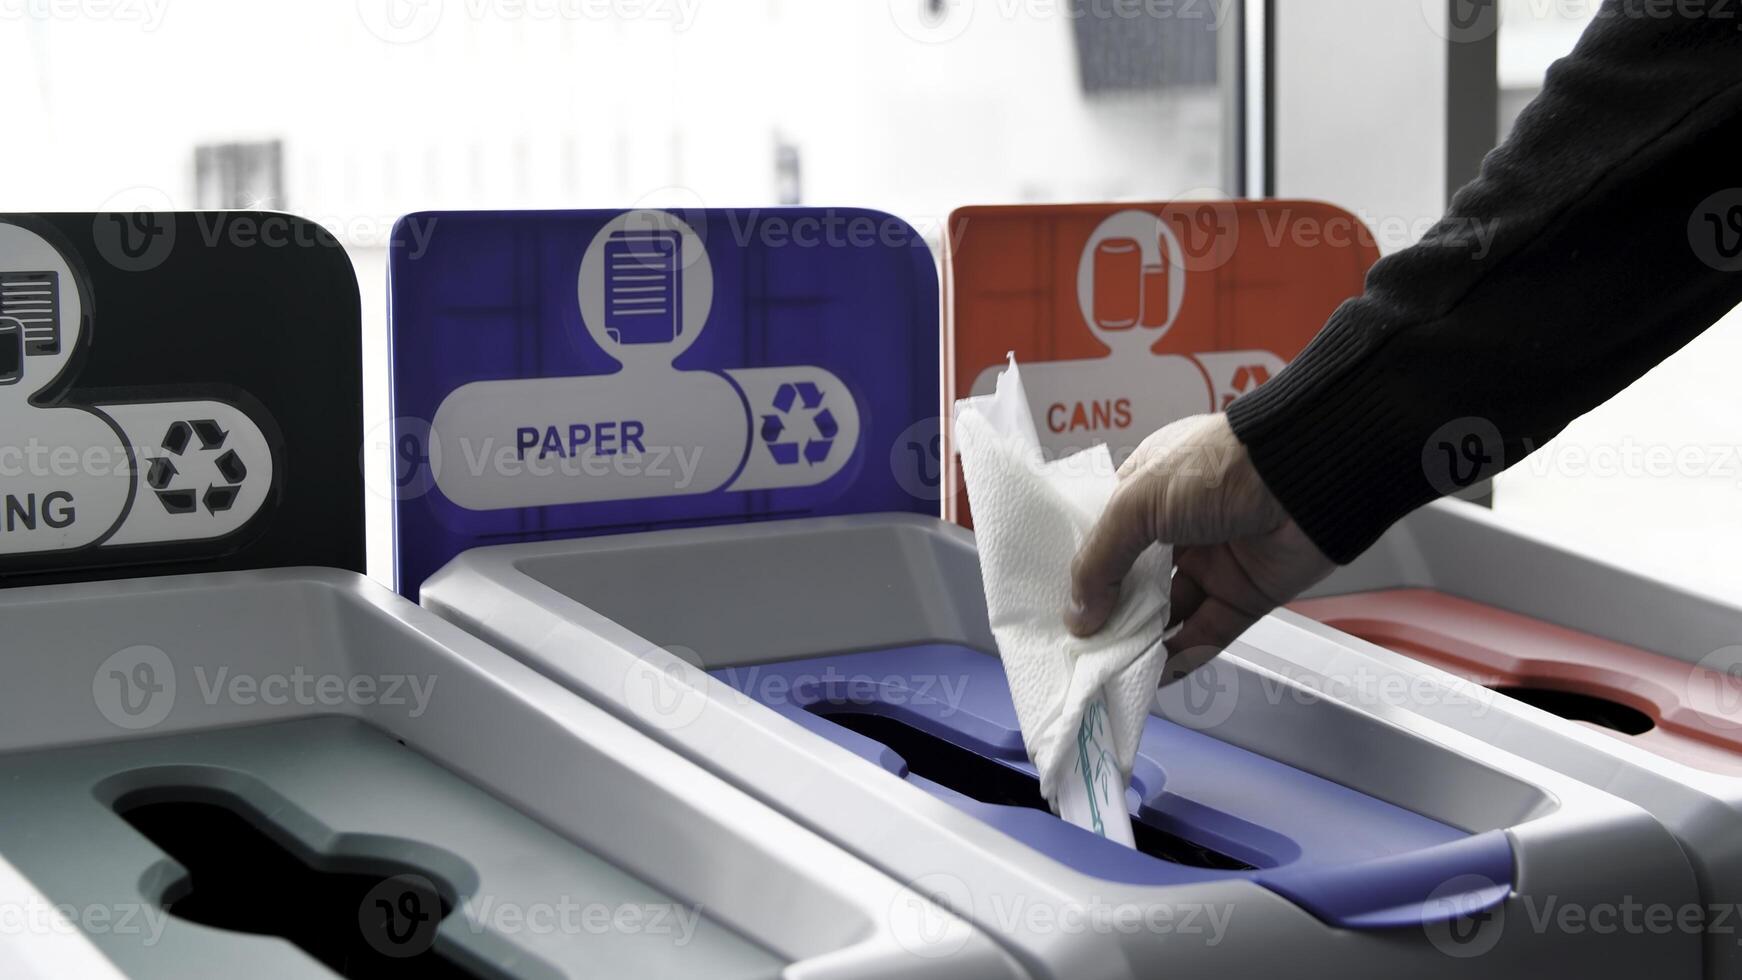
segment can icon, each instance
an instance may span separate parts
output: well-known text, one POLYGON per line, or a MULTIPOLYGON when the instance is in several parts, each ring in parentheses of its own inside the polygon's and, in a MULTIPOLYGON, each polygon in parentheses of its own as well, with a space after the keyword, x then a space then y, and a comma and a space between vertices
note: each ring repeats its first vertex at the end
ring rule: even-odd
POLYGON ((1143 293, 1143 261, 1139 241, 1126 237, 1104 239, 1095 246, 1093 275, 1094 319, 1096 325, 1105 330, 1125 330, 1136 326, 1141 316, 1143 293))
POLYGON ((1165 326, 1168 322, 1171 305, 1168 264, 1164 261, 1156 264, 1147 264, 1142 267, 1141 282, 1140 326, 1149 329, 1165 326))

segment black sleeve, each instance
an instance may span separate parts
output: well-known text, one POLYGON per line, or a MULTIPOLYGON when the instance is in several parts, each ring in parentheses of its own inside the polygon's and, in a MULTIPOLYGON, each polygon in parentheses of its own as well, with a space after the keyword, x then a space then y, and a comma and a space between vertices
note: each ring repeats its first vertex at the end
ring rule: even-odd
POLYGON ((1265 482, 1309 537, 1334 561, 1349 562, 1408 511, 1512 464, 1693 338, 1742 300, 1742 0, 1708 0, 1701 4, 1610 0, 1569 56, 1552 66, 1541 94, 1522 114, 1511 137, 1485 159, 1479 177, 1456 194, 1446 215, 1417 245, 1381 260, 1370 271, 1363 294, 1343 304, 1296 360, 1267 384, 1230 405, 1227 415, 1265 482))

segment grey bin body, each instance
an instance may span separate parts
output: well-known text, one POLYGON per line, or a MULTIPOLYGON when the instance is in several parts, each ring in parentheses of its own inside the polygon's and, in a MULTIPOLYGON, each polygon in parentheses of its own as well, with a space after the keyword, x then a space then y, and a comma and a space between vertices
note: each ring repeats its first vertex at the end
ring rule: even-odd
MULTIPOLYGON (((0 935, 8 977, 323 979, 337 974, 293 941, 176 916, 174 903, 216 881, 241 890, 222 901, 273 903, 285 878, 248 874, 253 855, 286 853, 314 871, 421 879, 446 906, 426 944, 461 972, 435 972, 435 964, 377 976, 462 976, 506 980, 605 977, 859 978, 881 976, 1012 978, 1024 975, 1011 958, 963 921, 503 654, 352 572, 292 568, 0 591, 11 682, 0 686, 0 781, 9 802, 0 829, 0 890, 21 907, 70 909, 61 926, 0 935), (208 805, 245 818, 271 849, 228 832, 198 839, 208 805)), ((400 909, 401 892, 366 892, 362 903, 318 910, 335 929, 356 928, 382 898, 400 909)))
POLYGON ((1163 718, 1470 833, 1504 832, 1515 856, 1514 887, 1474 945, 1451 944, 1437 928, 1334 928, 1276 892, 1238 878, 1190 885, 1137 885, 1086 874, 1034 849, 722 683, 708 671, 932 642, 993 651, 971 533, 932 518, 891 514, 782 521, 481 548, 462 554, 423 585, 422 603, 905 881, 941 894, 1040 976, 1074 978, 1258 976, 1369 977, 1700 976, 1702 947, 1697 934, 1562 929, 1552 911, 1566 904, 1588 909, 1640 902, 1678 907, 1700 900, 1693 874, 1675 839, 1640 807, 1400 706, 1365 704, 1263 665, 1264 651, 1243 640, 1208 674, 1228 696, 1213 703, 1214 719, 1184 697, 1185 684, 1165 690, 1153 710, 1163 718), (1124 906, 1230 909, 1229 927, 1214 940, 1147 929, 1073 932, 1011 917, 1011 908, 1124 906))
MULTIPOLYGON (((1742 945, 1736 942, 1736 909, 1742 908, 1742 777, 1696 768, 1504 695, 1472 696, 1470 682, 1286 610, 1265 619, 1242 642, 1256 664, 1305 680, 1363 672, 1431 692, 1465 691, 1465 696, 1424 697, 1412 710, 1447 727, 1629 801, 1651 813, 1676 837, 1700 882, 1699 909, 1708 911, 1704 975, 1712 980, 1742 975, 1742 945)), ((1599 637, 1693 666, 1742 639, 1742 605, 1667 583, 1543 540, 1523 522, 1455 499, 1425 506, 1395 526, 1364 554, 1309 593, 1321 597, 1396 588, 1430 589, 1599 637)))

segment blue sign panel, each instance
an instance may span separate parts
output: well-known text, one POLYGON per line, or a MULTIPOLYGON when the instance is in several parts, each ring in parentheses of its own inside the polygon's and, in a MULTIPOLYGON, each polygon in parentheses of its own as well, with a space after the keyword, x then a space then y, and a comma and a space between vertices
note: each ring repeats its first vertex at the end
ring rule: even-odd
POLYGON ((398 588, 408 596, 453 555, 479 545, 761 519, 887 511, 937 512, 940 497, 938 283, 931 253, 913 227, 884 213, 858 209, 781 208, 753 210, 420 213, 400 220, 389 257, 398 588))

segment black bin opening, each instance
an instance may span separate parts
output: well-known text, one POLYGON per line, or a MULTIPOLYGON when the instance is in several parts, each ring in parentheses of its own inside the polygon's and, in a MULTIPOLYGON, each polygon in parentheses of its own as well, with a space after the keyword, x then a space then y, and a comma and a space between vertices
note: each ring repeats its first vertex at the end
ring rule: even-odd
POLYGON ((282 937, 346 980, 494 980, 493 975, 466 968, 435 947, 435 931, 457 903, 454 890, 429 871, 400 861, 312 854, 286 844, 292 838, 237 795, 209 787, 148 788, 125 794, 114 802, 115 812, 188 871, 166 889, 160 899, 167 913, 188 921, 235 932, 282 937))
MULTIPOLYGON (((910 772, 983 803, 1031 808, 1051 812, 1039 790, 1037 778, 886 715, 869 713, 852 704, 821 702, 808 706, 811 712, 886 746, 904 758, 910 772)), ((1230 871, 1253 871, 1255 866, 1136 819, 1132 822, 1136 849, 1146 855, 1188 867, 1230 871)))
POLYGON ((1494 691, 1572 721, 1585 722, 1628 735, 1639 735, 1651 731, 1655 726, 1653 719, 1645 712, 1609 699, 1576 692, 1529 686, 1503 685, 1492 687, 1494 691))

